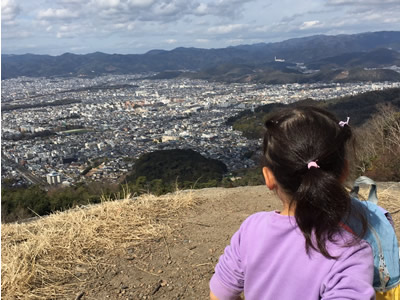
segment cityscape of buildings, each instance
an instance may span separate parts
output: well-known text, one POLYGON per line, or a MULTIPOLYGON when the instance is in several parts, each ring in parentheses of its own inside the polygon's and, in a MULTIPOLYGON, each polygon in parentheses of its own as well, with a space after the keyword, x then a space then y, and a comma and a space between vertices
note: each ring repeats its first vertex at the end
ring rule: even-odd
POLYGON ((118 182, 130 171, 136 159, 145 153, 163 149, 193 149, 206 157, 220 160, 225 163, 230 171, 255 165, 246 154, 258 148, 261 141, 248 139, 225 123, 227 119, 245 109, 253 110, 256 106, 275 102, 288 103, 307 98, 322 100, 400 86, 399 82, 333 84, 329 83, 269 85, 245 83, 233 83, 229 84, 185 79, 151 80, 139 75, 108 75, 94 78, 81 77, 67 78, 33 78, 21 77, 2 81, 2 179, 12 178, 19 182, 42 180, 47 183, 68 185, 91 180, 118 182))

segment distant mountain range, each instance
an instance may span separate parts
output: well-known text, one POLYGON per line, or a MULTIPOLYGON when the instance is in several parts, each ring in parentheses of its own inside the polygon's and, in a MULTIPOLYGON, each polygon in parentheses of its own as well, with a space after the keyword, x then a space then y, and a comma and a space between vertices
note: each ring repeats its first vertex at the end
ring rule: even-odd
POLYGON ((357 67, 374 68, 378 68, 384 66, 396 65, 400 67, 400 52, 385 48, 379 48, 374 50, 366 52, 355 52, 345 53, 335 56, 331 57, 327 57, 308 64, 307 63, 307 67, 311 69, 319 69, 324 66, 337 67, 357 67))
POLYGON ((300 71, 286 63, 284 63, 278 66, 271 64, 260 66, 240 64, 222 64, 215 67, 209 68, 196 72, 190 72, 168 71, 162 72, 150 78, 157 79, 186 78, 210 80, 209 81, 253 83, 276 84, 299 83, 332 82, 338 82, 343 83, 365 81, 377 82, 388 81, 400 81, 400 73, 393 70, 380 68, 372 69, 367 69, 363 67, 335 67, 332 65, 321 65, 321 70, 310 73, 305 73, 300 71))
POLYGON ((383 68, 395 65, 400 66, 400 31, 385 31, 350 35, 325 36, 321 35, 292 39, 276 43, 263 43, 215 49, 179 48, 170 51, 158 50, 153 50, 143 54, 128 55, 114 54, 107 54, 98 52, 84 55, 79 55, 68 53, 57 56, 28 54, 22 55, 2 54, 2 79, 24 76, 38 77, 63 76, 96 76, 106 74, 128 74, 148 72, 162 72, 155 78, 172 78, 181 76, 195 78, 201 78, 209 80, 278 83, 286 82, 349 81, 369 80, 373 81, 390 80, 399 80, 399 73, 389 70, 365 70, 365 68, 383 68), (305 70, 321 70, 322 71, 309 74, 305 70), (191 71, 185 73, 181 71, 191 71))

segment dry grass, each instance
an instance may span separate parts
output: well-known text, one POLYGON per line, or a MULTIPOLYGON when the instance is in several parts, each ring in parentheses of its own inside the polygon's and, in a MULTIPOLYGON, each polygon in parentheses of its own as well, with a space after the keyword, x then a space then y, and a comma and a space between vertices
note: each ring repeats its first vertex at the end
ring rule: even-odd
MULTIPOLYGON (((391 215, 393 219, 398 240, 400 241, 400 184, 394 182, 392 183, 388 182, 386 183, 382 183, 378 184, 377 197, 378 195, 378 205, 386 209, 391 215)), ((360 188, 360 199, 367 199, 369 194, 369 186, 361 185, 360 188)))
MULTIPOLYGON (((378 201, 378 205, 383 207, 391 213, 398 213, 400 209, 400 188, 399 183, 391 183, 387 182, 385 186, 379 185, 377 191, 378 201)), ((361 199, 367 199, 369 194, 369 186, 365 185, 361 185, 359 194, 361 199)))
POLYGON ((3 299, 71 299, 75 293, 79 291, 81 278, 76 275, 96 271, 96 267, 103 262, 103 255, 110 252, 120 254, 128 247, 133 247, 150 240, 164 237, 171 232, 170 221, 179 216, 183 209, 194 205, 194 200, 191 192, 178 192, 173 194, 157 197, 150 195, 142 196, 136 199, 107 202, 87 208, 82 208, 55 214, 27 224, 2 224, 1 237, 1 248, 2 252, 1 263, 1 290, 3 299))

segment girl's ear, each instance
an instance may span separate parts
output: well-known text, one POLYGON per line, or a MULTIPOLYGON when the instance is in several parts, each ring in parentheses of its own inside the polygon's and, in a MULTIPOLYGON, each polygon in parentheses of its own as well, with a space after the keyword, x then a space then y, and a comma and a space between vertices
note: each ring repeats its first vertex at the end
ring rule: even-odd
POLYGON ((262 170, 265 181, 267 187, 271 190, 275 189, 277 185, 276 184, 276 180, 274 175, 271 170, 267 167, 263 167, 262 170))

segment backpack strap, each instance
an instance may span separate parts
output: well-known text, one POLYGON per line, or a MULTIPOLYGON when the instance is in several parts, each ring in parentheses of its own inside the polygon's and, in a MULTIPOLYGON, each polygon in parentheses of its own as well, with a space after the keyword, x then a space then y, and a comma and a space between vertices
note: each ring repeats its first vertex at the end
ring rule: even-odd
MULTIPOLYGON (((386 265, 381 244, 380 239, 374 228, 371 225, 367 224, 369 229, 373 235, 376 241, 377 248, 379 260, 378 270, 379 274, 380 285, 379 287, 373 286, 376 291, 384 292, 386 289, 387 284, 390 279, 390 275, 386 265)), ((354 235, 356 235, 354 231, 345 223, 340 221, 339 226, 341 227, 348 232, 354 235)))
POLYGON ((339 225, 341 227, 348 232, 356 236, 356 234, 348 225, 343 222, 340 222, 339 225))
POLYGON ((368 226, 375 239, 377 243, 378 249, 379 264, 378 268, 379 274, 380 283, 381 283, 380 287, 373 287, 378 291, 385 291, 387 284, 390 279, 390 275, 385 261, 383 252, 380 239, 377 233, 373 227, 369 224, 368 225, 368 226))
POLYGON ((371 202, 377 205, 378 204, 377 191, 377 187, 375 181, 374 181, 368 177, 364 176, 359 176, 361 177, 357 178, 350 193, 352 197, 358 198, 358 196, 359 188, 360 184, 365 184, 370 185, 370 189, 368 199, 367 201, 371 202))

